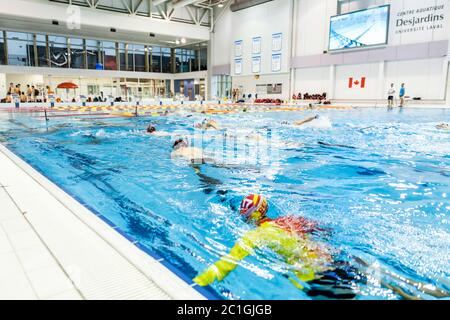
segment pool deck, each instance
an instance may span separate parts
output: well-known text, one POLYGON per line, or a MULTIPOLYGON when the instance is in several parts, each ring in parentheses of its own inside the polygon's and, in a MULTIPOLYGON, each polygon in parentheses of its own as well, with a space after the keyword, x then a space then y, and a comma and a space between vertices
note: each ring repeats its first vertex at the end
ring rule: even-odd
POLYGON ((195 300, 206 298, 158 261, 142 251, 110 226, 15 155, 0 143, 0 300, 20 299, 31 300, 38 299, 65 300, 78 299, 94 300, 159 299, 195 300))

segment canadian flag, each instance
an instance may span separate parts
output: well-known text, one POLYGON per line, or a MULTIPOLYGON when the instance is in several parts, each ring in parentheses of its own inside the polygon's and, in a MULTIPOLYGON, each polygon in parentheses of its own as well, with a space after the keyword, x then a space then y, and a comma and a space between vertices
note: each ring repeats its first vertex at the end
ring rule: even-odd
POLYGON ((350 77, 349 80, 349 88, 357 87, 364 88, 365 88, 366 81, 366 77, 363 77, 359 80, 352 77, 350 77))

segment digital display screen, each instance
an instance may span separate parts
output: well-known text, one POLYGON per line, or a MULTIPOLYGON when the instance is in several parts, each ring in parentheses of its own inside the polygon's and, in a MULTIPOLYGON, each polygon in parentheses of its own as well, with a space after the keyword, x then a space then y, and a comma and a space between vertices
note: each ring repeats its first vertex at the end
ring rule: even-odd
POLYGON ((382 6, 331 17, 330 25, 329 48, 330 51, 356 48, 361 48, 379 45, 387 44, 388 38, 390 7, 389 5, 382 6))

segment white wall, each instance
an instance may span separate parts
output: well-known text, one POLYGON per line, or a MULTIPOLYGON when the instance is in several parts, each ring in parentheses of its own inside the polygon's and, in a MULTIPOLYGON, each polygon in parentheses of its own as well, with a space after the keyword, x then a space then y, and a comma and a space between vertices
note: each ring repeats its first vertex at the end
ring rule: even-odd
POLYGON ((230 10, 226 10, 220 19, 217 23, 212 34, 213 44, 212 67, 216 66, 231 65, 232 47, 232 29, 233 25, 232 18, 232 13, 230 10))
POLYGON ((336 69, 334 85, 334 99, 377 99, 381 98, 380 93, 381 89, 379 79, 379 73, 380 63, 370 63, 372 64, 348 65, 337 66, 336 69), (357 86, 349 87, 349 78, 353 78, 360 81, 361 77, 365 77, 365 87, 363 88, 357 86))
POLYGON ((296 44, 295 49, 295 56, 305 56, 309 55, 322 54, 324 50, 327 50, 328 44, 329 24, 330 16, 335 15, 337 8, 337 0, 298 0, 298 5, 296 14, 298 22, 297 33, 297 39, 294 40, 296 44))
POLYGON ((6 80, 6 75, 4 73, 0 73, 0 99, 2 99, 6 96, 8 88, 8 82, 6 80))
POLYGON ((19 84, 21 84, 21 87, 24 92, 26 88, 26 85, 39 85, 44 84, 44 77, 43 75, 35 74, 6 74, 5 80, 7 85, 10 83, 19 84))
POLYGON ((316 68, 308 68, 298 69, 295 71, 294 84, 294 94, 302 93, 302 95, 306 93, 313 94, 320 94, 324 92, 330 93, 329 87, 330 83, 329 79, 330 73, 330 67, 320 67, 316 68))
POLYGON ((276 94, 272 95, 266 94, 258 94, 258 98, 289 99, 289 74, 278 74, 274 75, 261 75, 259 79, 255 79, 254 75, 248 76, 233 77, 233 88, 240 88, 241 94, 246 94, 246 95, 250 94, 254 97, 257 92, 256 86, 262 84, 282 84, 282 94, 276 94))
MULTIPOLYGON (((421 97, 426 100, 445 99, 448 67, 446 62, 447 58, 436 58, 424 60, 412 60, 379 62, 360 64, 351 64, 353 56, 350 52, 340 63, 334 66, 329 66, 294 69, 293 92, 310 93, 318 93, 327 92, 331 98, 347 100, 352 99, 385 99, 388 83, 395 82, 397 86, 404 81, 407 85, 408 95, 412 97, 421 97), (349 88, 349 77, 357 78, 366 77, 366 88, 349 88)), ((362 9, 368 5, 374 6, 386 4, 391 4, 391 25, 389 37, 389 46, 397 46, 401 45, 446 40, 450 39, 450 0, 365 0, 351 2, 342 9, 346 12, 362 9), (435 6, 444 5, 445 9, 437 12, 445 14, 446 19, 441 28, 433 29, 420 29, 406 33, 398 33, 406 27, 397 27, 397 21, 406 11, 435 6)), ((310 57, 322 55, 328 46, 329 20, 331 16, 336 14, 337 6, 337 0, 298 0, 297 15, 297 34, 293 42, 295 46, 294 57, 310 57)), ((426 17, 430 12, 420 13, 406 13, 405 19, 413 17, 426 17)), ((434 25, 440 26, 440 22, 434 25)))
POLYGON ((448 67, 448 60, 444 58, 438 58, 437 59, 394 61, 352 65, 341 65, 333 67, 305 68, 295 70, 295 81, 294 92, 308 93, 312 94, 317 93, 327 92, 332 99, 341 100, 385 100, 390 83, 394 83, 398 91, 401 83, 405 82, 407 90, 407 95, 411 97, 420 97, 424 100, 444 100, 447 87, 450 85, 447 81, 448 67), (360 88, 356 85, 349 89, 349 77, 356 79, 366 78, 365 88, 360 88))
MULTIPOLYGON (((389 46, 444 40, 449 39, 450 29, 450 7, 449 0, 366 0, 364 1, 355 1, 344 7, 346 12, 363 9, 366 5, 376 6, 387 4, 391 4, 391 12, 389 40, 389 46), (401 12, 434 6, 436 5, 445 5, 445 9, 439 12, 444 12, 446 16, 445 23, 441 24, 443 28, 418 30, 406 33, 397 33, 406 27, 396 27, 398 16, 401 12)), ((337 13, 337 0, 298 0, 297 16, 298 22, 296 45, 295 50, 295 56, 303 56, 321 54, 328 49, 328 45, 329 25, 330 17, 337 13)), ((414 16, 419 18, 427 16, 429 12, 407 15, 408 19, 414 16)))
MULTIPOLYGON (((384 2, 391 5, 391 16, 390 23, 391 25, 389 37, 389 45, 395 45, 444 40, 445 39, 449 39, 450 11, 450 5, 449 0, 388 0, 384 2), (416 11, 419 9, 429 7, 443 5, 445 6, 444 10, 440 10, 435 13, 445 13, 445 19, 444 23, 435 23, 436 26, 442 25, 442 28, 432 29, 425 28, 423 29, 418 29, 413 32, 399 33, 395 32, 410 28, 405 26, 397 27, 398 15, 406 11, 416 11)), ((431 12, 425 12, 421 13, 408 14, 405 18, 409 19, 415 17, 419 18, 427 16, 431 12)))
POLYGON ((407 90, 407 95, 411 97, 420 97, 428 99, 436 99, 443 100, 445 96, 446 84, 445 86, 448 69, 448 63, 443 59, 431 59, 427 60, 415 60, 405 61, 387 62, 386 67, 386 84, 391 83, 395 83, 398 87, 403 82, 405 82, 407 90))
MULTIPOLYGON (((251 68, 252 60, 252 37, 262 37, 261 70, 260 74, 273 74, 271 68, 272 46, 272 33, 283 33, 282 44, 282 61, 280 73, 285 73, 289 71, 290 51, 290 24, 292 13, 292 0, 276 0, 232 13, 232 38, 228 39, 231 43, 231 47, 230 56, 232 68, 232 74, 234 74, 234 42, 238 40, 243 40, 243 69, 242 76, 253 75, 251 68)), ((228 41, 225 38, 221 41, 228 41)))
POLYGON ((450 80, 449 82, 450 78, 450 66, 448 62, 447 66, 448 70, 447 75, 447 80, 446 97, 446 101, 447 105, 450 105, 450 80))

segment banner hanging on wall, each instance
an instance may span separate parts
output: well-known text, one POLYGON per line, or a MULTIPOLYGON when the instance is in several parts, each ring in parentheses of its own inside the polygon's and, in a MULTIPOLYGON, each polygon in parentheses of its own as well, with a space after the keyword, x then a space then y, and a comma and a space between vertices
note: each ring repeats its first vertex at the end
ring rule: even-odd
POLYGON ((271 68, 272 72, 276 72, 281 71, 281 54, 273 54, 272 57, 271 68))
POLYGON ((449 19, 450 11, 450 2, 447 0, 409 0, 407 1, 391 1, 390 37, 389 44, 394 45, 425 42, 447 40, 449 39, 450 25, 449 19))
POLYGON ((274 52, 278 52, 282 50, 282 33, 276 33, 272 35, 272 51, 274 52))
POLYGON ((393 19, 394 34, 416 33, 420 33, 428 31, 436 31, 443 30, 446 26, 446 22, 448 14, 449 6, 448 0, 430 1, 423 0, 419 1, 408 1, 408 6, 405 8, 394 12, 393 19))
POLYGON ((235 59, 235 75, 239 75, 242 74, 242 59, 235 59))
POLYGON ((241 57, 242 55, 242 49, 243 41, 241 40, 237 40, 239 41, 235 41, 235 57, 241 57))
POLYGON ((254 37, 252 40, 252 54, 261 54, 261 37, 254 37))
POLYGON ((261 57, 259 56, 254 56, 256 57, 252 57, 252 73, 260 73, 261 71, 261 57))

